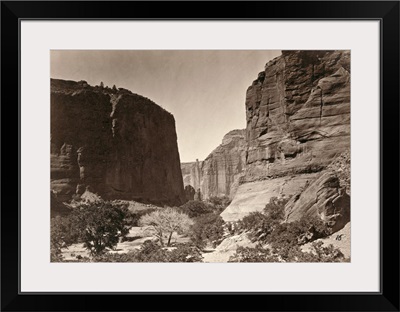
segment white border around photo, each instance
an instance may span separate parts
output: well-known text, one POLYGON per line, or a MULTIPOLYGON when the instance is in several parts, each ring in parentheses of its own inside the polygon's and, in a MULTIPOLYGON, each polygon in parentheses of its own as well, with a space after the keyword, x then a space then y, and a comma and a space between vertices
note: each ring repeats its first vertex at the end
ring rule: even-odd
POLYGON ((380 27, 378 21, 21 21, 21 292, 154 292, 158 291, 175 292, 187 291, 200 292, 234 292, 379 292, 380 270, 379 264, 380 254, 379 159, 380 47, 380 27), (50 57, 51 49, 104 49, 149 50, 153 49, 184 50, 228 49, 244 50, 351 50, 351 230, 351 263, 145 263, 50 263, 50 57))

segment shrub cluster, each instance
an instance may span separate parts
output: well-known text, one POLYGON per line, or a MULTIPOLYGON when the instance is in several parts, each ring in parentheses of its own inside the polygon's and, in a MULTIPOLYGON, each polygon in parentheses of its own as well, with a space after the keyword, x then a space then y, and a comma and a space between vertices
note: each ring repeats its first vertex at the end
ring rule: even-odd
POLYGON ((207 201, 209 204, 213 206, 214 211, 218 212, 216 213, 220 213, 231 203, 231 199, 229 197, 225 196, 212 196, 214 197, 210 197, 207 201))
POLYGON ((290 247, 287 253, 284 257, 281 253, 273 253, 271 249, 265 248, 259 245, 253 248, 245 247, 238 247, 235 254, 231 256, 228 262, 308 262, 306 263, 315 262, 348 262, 350 258, 346 258, 340 250, 331 245, 324 247, 322 242, 312 242, 311 249, 309 252, 304 252, 297 246, 290 247))
POLYGON ((176 209, 181 212, 186 214, 191 218, 195 218, 201 215, 202 215, 215 212, 214 211, 213 206, 207 203, 200 200, 191 200, 186 203, 178 208, 176 209))
POLYGON ((214 213, 208 213, 194 218, 194 223, 191 228, 189 236, 191 240, 198 248, 203 249, 209 244, 214 248, 222 241, 224 233, 224 222, 222 218, 218 215, 214 213))
POLYGON ((92 256, 98 255, 104 253, 107 248, 114 249, 120 238, 127 235, 132 225, 132 215, 128 210, 127 205, 102 201, 94 203, 80 203, 74 208, 68 216, 51 218, 51 261, 62 261, 61 252, 61 248, 66 248, 74 243, 83 243, 85 248, 89 251, 92 256))
POLYGON ((106 253, 96 256, 92 259, 84 258, 76 260, 78 262, 146 262, 202 262, 202 257, 200 251, 192 245, 188 244, 178 244, 171 250, 165 249, 158 244, 150 240, 146 240, 140 248, 140 249, 121 254, 113 253, 106 253))
POLYGON ((238 248, 236 253, 230 261, 234 262, 285 262, 289 261, 312 262, 328 262, 343 261, 345 256, 337 249, 331 249, 334 247, 322 247, 322 244, 313 245, 313 249, 311 253, 303 253, 299 246, 306 243, 331 234, 328 228, 320 218, 316 217, 305 217, 298 221, 287 223, 284 222, 284 207, 289 199, 283 199, 271 198, 270 203, 268 203, 262 212, 254 212, 245 217, 237 223, 237 229, 248 232, 248 236, 252 242, 257 242, 260 244, 255 248, 238 248), (270 250, 261 246, 266 244, 269 246, 270 250))
POLYGON ((288 245, 292 246, 306 243, 330 234, 327 227, 322 220, 317 217, 303 217, 301 220, 289 223, 284 223, 284 207, 288 200, 289 199, 278 199, 275 197, 270 199, 270 203, 267 204, 262 212, 253 212, 243 218, 242 220, 238 221, 236 228, 240 231, 249 231, 248 237, 254 242, 268 243, 272 245, 288 245))

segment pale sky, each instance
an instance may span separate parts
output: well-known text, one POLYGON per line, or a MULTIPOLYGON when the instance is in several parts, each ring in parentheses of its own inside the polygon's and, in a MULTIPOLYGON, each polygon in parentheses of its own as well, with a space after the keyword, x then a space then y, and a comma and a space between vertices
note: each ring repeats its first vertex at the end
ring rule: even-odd
POLYGON ((231 51, 213 50, 183 50, 179 51, 165 50, 161 51, 119 50, 110 51, 106 50, 60 50, 51 52, 51 78, 80 81, 85 80, 91 85, 98 85, 102 80, 105 86, 111 86, 123 87, 148 98, 173 114, 175 118, 179 152, 181 162, 191 162, 197 159, 204 160, 221 142, 224 135, 234 129, 242 129, 246 128, 245 109, 245 100, 246 90, 257 77, 268 61, 281 54, 278 50, 271 51, 265 50, 231 51))

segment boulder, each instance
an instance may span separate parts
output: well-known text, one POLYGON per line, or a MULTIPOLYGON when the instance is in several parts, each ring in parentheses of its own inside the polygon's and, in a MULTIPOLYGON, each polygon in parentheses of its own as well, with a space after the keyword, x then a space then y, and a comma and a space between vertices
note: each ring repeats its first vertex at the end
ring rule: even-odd
POLYGON ((285 206, 285 216, 286 222, 290 222, 298 220, 304 217, 312 217, 316 216, 323 220, 333 232, 335 232, 343 228, 350 220, 350 197, 345 191, 345 189, 340 187, 339 179, 333 171, 327 171, 322 174, 310 185, 303 191, 293 196, 285 206))

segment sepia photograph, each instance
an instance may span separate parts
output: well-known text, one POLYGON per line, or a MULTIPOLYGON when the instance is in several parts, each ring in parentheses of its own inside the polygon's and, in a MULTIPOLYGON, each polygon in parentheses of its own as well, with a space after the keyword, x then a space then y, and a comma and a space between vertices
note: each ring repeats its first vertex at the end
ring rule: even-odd
POLYGON ((50 201, 50 262, 189 262, 196 263, 351 262, 351 226, 350 75, 351 50, 50 50, 50 201))

